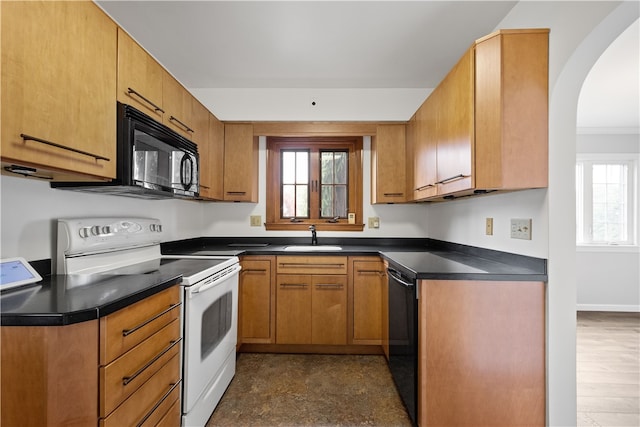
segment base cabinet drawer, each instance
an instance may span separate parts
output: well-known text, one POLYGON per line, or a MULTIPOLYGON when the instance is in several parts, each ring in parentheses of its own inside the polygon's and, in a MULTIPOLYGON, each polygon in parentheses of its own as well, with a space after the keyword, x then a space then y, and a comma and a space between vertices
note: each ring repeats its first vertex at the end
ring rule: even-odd
POLYGON ((166 362, 180 353, 180 322, 177 318, 171 323, 124 355, 108 365, 100 368, 100 383, 101 391, 100 412, 103 416, 108 414, 146 382, 149 378, 159 371, 166 362))
POLYGON ((154 425, 146 423, 153 417, 157 417, 156 411, 163 407, 165 402, 173 396, 179 395, 181 382, 180 377, 180 356, 176 355, 167 363, 153 376, 146 382, 130 397, 108 416, 100 420, 100 427, 114 427, 148 425, 154 425))

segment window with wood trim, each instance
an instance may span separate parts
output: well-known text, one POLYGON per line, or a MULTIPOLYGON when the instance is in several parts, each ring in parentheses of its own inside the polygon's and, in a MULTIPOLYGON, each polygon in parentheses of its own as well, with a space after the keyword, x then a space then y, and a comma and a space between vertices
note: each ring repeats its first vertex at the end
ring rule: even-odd
POLYGON ((359 231, 363 230, 362 211, 362 137, 268 137, 267 142, 268 161, 267 200, 267 221, 266 226, 267 230, 307 229, 310 224, 315 224, 319 230, 348 230, 359 231), (356 224, 348 224, 349 213, 355 214, 356 224))

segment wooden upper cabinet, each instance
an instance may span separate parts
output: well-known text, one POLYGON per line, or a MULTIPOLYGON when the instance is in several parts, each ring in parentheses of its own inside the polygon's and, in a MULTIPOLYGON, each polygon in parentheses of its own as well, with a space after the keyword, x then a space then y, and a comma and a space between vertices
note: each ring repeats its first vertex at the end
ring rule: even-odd
POLYGON ((435 200, 495 191, 547 187, 548 169, 548 29, 534 29, 530 30, 501 30, 476 41, 427 99, 416 113, 416 139, 414 145, 414 200, 435 200))
POLYGON ((117 25, 91 1, 74 2, 1 2, 1 108, 2 112, 1 151, 3 165, 15 164, 38 168, 36 175, 55 179, 84 181, 116 178, 116 81, 117 25), (60 146, 48 145, 46 141, 60 146))
POLYGON ((165 112, 163 116, 163 124, 187 138, 192 139, 195 133, 193 119, 193 96, 172 76, 165 70, 163 70, 163 104, 165 112))
POLYGON ((413 162, 413 200, 422 200, 437 194, 437 172, 436 167, 437 157, 436 153, 437 147, 437 129, 436 125, 438 116, 439 102, 439 91, 437 87, 417 111, 415 115, 415 129, 412 134, 413 138, 413 155, 410 160, 413 162))
POLYGON ((405 173, 405 187, 406 201, 414 201, 414 158, 415 148, 417 135, 416 134, 416 115, 415 113, 406 124, 405 135, 405 159, 404 163, 405 173))
POLYGON ((405 168, 406 156, 406 124, 401 124, 377 125, 376 135, 372 138, 371 157, 371 203, 400 203, 407 201, 405 168))
POLYGON ((193 131, 191 140, 197 144, 199 149, 201 145, 206 145, 209 140, 209 117, 211 114, 208 109, 201 104, 196 98, 191 96, 191 120, 193 131))
POLYGON ((198 143, 198 147, 200 159, 200 196, 205 199, 214 200, 223 200, 224 196, 223 186, 224 172, 224 124, 220 121, 212 114, 208 114, 208 141, 205 143, 198 143))
POLYGON ((475 47, 476 70, 475 75, 475 146, 475 186, 479 189, 501 189, 542 188, 548 185, 548 48, 549 29, 532 30, 504 30, 478 40, 475 47))
POLYGON ((117 87, 117 100, 122 103, 130 105, 162 123, 163 111, 163 67, 138 44, 122 29, 118 27, 117 87))
POLYGON ((473 188, 473 177, 472 173, 474 134, 474 92, 473 81, 474 71, 473 67, 474 61, 473 50, 469 49, 452 69, 438 87, 438 106, 436 125, 437 154, 436 169, 438 194, 446 194, 473 188))
POLYGON ((225 123, 224 148, 224 201, 251 202, 258 203, 258 138, 253 135, 253 124, 225 123))

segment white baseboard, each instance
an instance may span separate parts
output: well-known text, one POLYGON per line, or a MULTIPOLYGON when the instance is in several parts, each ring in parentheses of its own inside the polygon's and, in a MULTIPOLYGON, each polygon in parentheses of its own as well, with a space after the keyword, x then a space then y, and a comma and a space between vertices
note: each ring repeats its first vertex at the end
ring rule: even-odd
POLYGON ((588 304, 576 304, 576 311, 591 311, 628 312, 640 312, 640 305, 626 305, 588 304))

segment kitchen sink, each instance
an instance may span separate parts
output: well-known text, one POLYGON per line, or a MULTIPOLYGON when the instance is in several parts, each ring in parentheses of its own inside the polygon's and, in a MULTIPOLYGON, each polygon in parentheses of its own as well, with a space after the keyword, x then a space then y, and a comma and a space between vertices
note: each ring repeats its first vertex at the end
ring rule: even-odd
POLYGON ((283 249, 286 251, 298 251, 302 252, 307 251, 338 251, 342 250, 342 246, 322 245, 293 245, 291 246, 287 246, 283 249))

